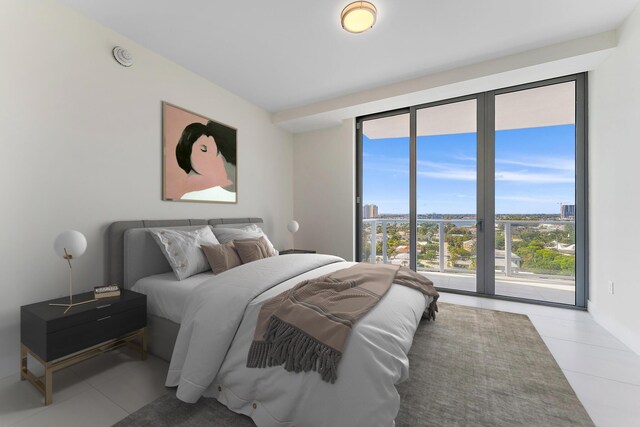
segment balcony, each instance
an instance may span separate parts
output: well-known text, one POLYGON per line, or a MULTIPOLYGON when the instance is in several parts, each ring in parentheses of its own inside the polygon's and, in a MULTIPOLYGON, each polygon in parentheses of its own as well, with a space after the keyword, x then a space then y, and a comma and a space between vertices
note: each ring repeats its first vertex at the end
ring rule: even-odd
MULTIPOLYGON (((541 220, 496 220, 495 282, 495 294, 500 295, 573 305, 575 300, 575 221, 541 220)), ((418 219, 418 260, 417 271, 430 278, 437 287, 476 292, 475 261, 476 219, 418 219)), ((373 263, 388 263, 408 266, 410 261, 409 224, 407 219, 385 219, 363 219, 363 260, 373 263)))

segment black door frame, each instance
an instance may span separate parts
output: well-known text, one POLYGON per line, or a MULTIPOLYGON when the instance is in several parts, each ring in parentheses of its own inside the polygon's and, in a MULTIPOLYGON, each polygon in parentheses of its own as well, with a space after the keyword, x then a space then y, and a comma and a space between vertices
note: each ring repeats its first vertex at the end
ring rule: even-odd
POLYGON ((447 292, 465 294, 569 308, 586 309, 588 297, 588 228, 587 111, 587 73, 576 74, 464 96, 363 116, 356 118, 356 232, 355 241, 357 261, 362 261, 363 250, 362 233, 363 207, 362 198, 362 126, 364 121, 409 113, 410 121, 409 135, 410 139, 410 213, 410 267, 415 271, 417 264, 417 184, 417 148, 416 115, 418 110, 473 99, 477 101, 477 196, 478 244, 476 271, 477 283, 475 292, 446 289, 447 292), (575 306, 529 299, 495 295, 495 270, 494 266, 495 230, 495 96, 503 94, 562 83, 575 81, 576 99, 575 111, 576 131, 576 178, 575 182, 576 192, 575 198, 576 208, 576 249, 575 306))

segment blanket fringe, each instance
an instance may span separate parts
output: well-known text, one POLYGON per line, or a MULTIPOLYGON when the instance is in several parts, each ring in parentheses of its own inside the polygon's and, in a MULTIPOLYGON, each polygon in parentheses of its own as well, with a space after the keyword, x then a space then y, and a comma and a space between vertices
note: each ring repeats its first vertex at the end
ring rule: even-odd
POLYGON ((431 302, 431 303, 425 312, 424 312, 422 317, 427 319, 427 322, 431 320, 435 321, 436 317, 436 313, 438 312, 438 308, 435 300, 431 302))
POLYGON ((247 368, 263 368, 282 365, 287 371, 299 373, 300 372, 317 371, 325 382, 334 383, 337 378, 337 367, 342 355, 334 349, 321 343, 314 338, 272 315, 265 334, 265 341, 254 341, 251 345, 247 361, 247 368))

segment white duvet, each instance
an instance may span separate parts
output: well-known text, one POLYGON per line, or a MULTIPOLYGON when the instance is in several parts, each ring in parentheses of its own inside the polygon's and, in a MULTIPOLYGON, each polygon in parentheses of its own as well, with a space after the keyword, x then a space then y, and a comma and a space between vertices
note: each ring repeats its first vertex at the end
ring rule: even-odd
POLYGON ((333 384, 323 382, 317 372, 299 373, 287 372, 280 366, 261 369, 246 367, 247 354, 253 337, 259 309, 263 302, 305 280, 354 265, 334 256, 305 254, 272 257, 241 266, 211 278, 194 289, 189 298, 170 365, 166 386, 177 386, 177 397, 186 402, 196 402, 201 396, 214 397, 234 411, 250 416, 258 426, 392 426, 399 409, 399 396, 394 386, 408 377, 408 353, 416 329, 428 302, 423 294, 406 286, 393 285, 377 306, 358 322, 353 329, 338 369, 338 380, 333 384))

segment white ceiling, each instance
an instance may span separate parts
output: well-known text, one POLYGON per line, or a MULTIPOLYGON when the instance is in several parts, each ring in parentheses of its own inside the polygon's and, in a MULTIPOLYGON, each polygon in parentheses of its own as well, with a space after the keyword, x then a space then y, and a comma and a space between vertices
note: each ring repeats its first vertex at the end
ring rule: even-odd
POLYGON ((340 28, 339 13, 351 0, 243 0, 58 0, 150 49, 271 112, 282 111, 418 77, 617 28, 637 4, 639 0, 372 0, 379 12, 377 23, 372 30, 362 34, 350 34, 340 28))

